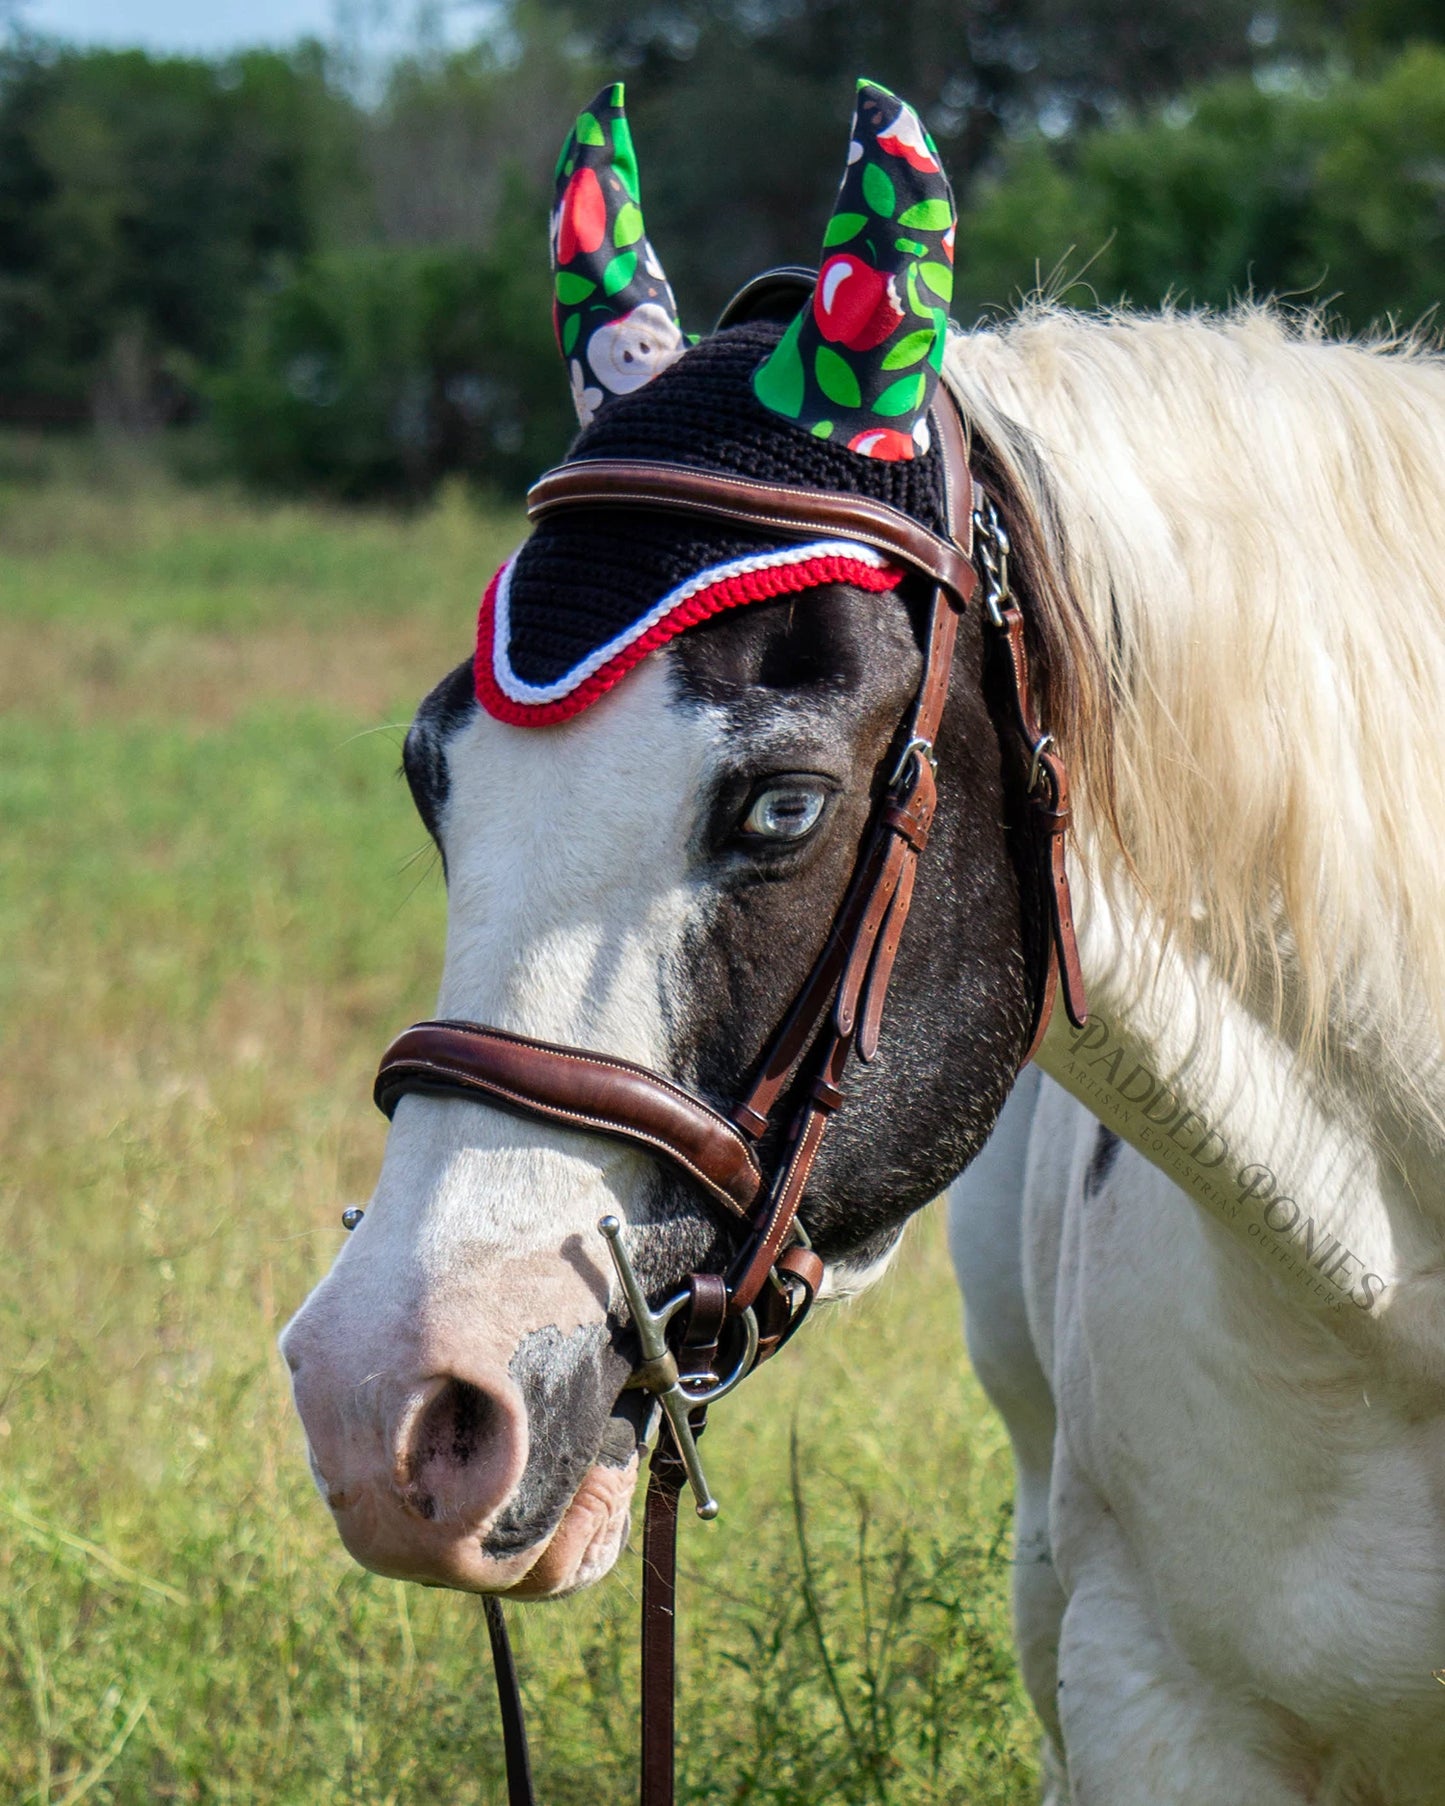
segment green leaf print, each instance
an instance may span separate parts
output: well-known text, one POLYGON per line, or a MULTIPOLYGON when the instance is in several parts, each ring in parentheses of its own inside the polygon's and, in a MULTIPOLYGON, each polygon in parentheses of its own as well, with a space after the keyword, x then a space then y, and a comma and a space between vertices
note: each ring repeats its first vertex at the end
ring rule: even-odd
POLYGON ((861 393, 857 377, 848 362, 829 346, 823 345, 817 349, 814 362, 815 374, 820 388, 828 399, 840 407, 855 408, 861 406, 861 393))
POLYGON ((953 285, 953 271, 946 263, 926 262, 919 266, 919 272, 924 282, 943 303, 951 301, 953 285))
POLYGON ((929 198, 915 204, 904 211, 899 217, 898 223, 902 226, 916 230, 931 231, 946 231, 953 219, 953 210, 948 201, 940 198, 929 198))
POLYGON ((896 194, 893 182, 884 170, 874 163, 865 165, 862 180, 863 195, 868 205, 874 212, 887 219, 892 219, 896 203, 896 194))
POLYGON ((633 202, 639 201, 639 183, 635 150, 629 123, 625 115, 620 114, 612 120, 612 132, 614 151, 614 170, 633 202))
POLYGON ((754 392, 764 406, 790 419, 796 420, 802 411, 806 388, 806 375, 799 349, 803 320, 801 315, 796 317, 773 352, 756 371, 753 378, 754 392))
POLYGON ((909 413, 920 406, 926 391, 926 377, 921 371, 901 378, 886 387, 873 403, 873 411, 884 417, 894 417, 909 413))
POLYGON ((910 332, 893 345, 882 360, 881 368, 885 370, 903 369, 924 359, 932 346, 935 335, 931 327, 910 332))
POLYGON ((868 223, 867 216, 859 213, 845 212, 836 214, 829 220, 824 239, 824 249, 830 248, 854 238, 868 223))
POLYGON ((616 295, 630 284, 636 272, 638 260, 636 253, 630 251, 618 255, 611 260, 604 271, 602 280, 604 292, 610 296, 616 295))

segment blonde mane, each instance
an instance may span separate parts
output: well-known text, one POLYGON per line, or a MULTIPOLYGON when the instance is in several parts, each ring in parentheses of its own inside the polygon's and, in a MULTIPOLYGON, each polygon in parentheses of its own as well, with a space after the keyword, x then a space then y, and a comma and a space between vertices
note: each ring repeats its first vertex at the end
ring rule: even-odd
POLYGON ((1047 305, 953 341, 946 372, 981 437, 1036 509, 1055 564, 1106 663, 1113 708, 1081 708, 1066 725, 1083 800, 1084 857, 1111 887, 1142 886, 1175 941, 1205 950, 1244 997, 1258 1003, 1263 983, 1276 1021, 1323 1072, 1341 1051, 1367 1055, 1395 1103, 1440 1123, 1439 1068, 1445 1021, 1445 745, 1445 359, 1423 345, 1333 342, 1316 321, 1253 304, 1226 315, 1078 315, 1047 305), (1112 778, 1126 868, 1102 820, 1112 778))

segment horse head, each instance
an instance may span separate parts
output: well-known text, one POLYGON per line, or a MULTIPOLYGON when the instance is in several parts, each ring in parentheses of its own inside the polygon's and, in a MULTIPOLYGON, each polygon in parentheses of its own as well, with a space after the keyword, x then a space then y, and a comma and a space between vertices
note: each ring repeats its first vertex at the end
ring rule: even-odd
MULTIPOLYGON (((405 743, 405 774, 448 877, 448 929, 438 1015, 637 1064, 725 1115, 746 1091, 788 1007, 815 969, 906 755, 938 587, 863 536, 799 532, 652 507, 607 507, 540 510, 533 535, 487 590, 476 652, 424 699, 405 743)), ((565 1592, 603 1575, 624 1543, 636 1466, 654 1415, 647 1392, 629 1386, 639 1355, 598 1221, 619 1218, 640 1284, 653 1301, 734 1261, 744 1230, 684 1165, 574 1119, 411 1086, 398 1098, 379 1181, 361 1222, 282 1338, 316 1480, 350 1552, 378 1572, 474 1590, 535 1595, 565 1592)), ((603 91, 564 147, 553 231, 557 330, 583 427, 561 472, 625 462, 828 493, 915 522, 931 544, 968 536, 951 509, 938 415, 954 223, 946 179, 916 115, 886 91, 864 85, 822 272, 750 287, 712 335, 689 345, 643 225, 620 88, 603 91)), ((833 1296, 855 1290, 881 1269, 907 1218, 953 1180, 986 1140, 1029 1044, 1047 938, 1046 910, 1021 824, 1031 775, 1019 755, 1007 661, 981 607, 964 607, 933 745, 937 802, 876 1052, 848 1069, 846 1104, 810 1169, 798 1216, 833 1296)), ((1063 741, 1080 689, 1063 608, 1031 608, 1026 635, 1043 709, 1063 741)), ((968 448, 1012 534, 1017 582, 1048 588, 1041 529, 986 444, 968 448)), ((755 1151, 764 1173, 787 1159, 786 1123, 813 1078, 801 1062, 755 1151)))

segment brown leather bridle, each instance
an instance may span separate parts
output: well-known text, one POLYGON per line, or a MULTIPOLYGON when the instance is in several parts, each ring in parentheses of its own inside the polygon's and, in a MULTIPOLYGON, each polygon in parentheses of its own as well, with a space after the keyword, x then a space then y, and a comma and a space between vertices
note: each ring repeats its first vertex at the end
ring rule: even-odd
MULTIPOLYGON (((714 1515, 694 1446, 707 1407, 792 1336, 817 1295, 824 1270, 797 1217, 828 1124, 845 1102, 844 1080, 850 1059, 873 1060, 894 963, 937 805, 934 745, 949 689, 958 620, 980 583, 973 559, 976 527, 987 615, 1007 654, 1013 719, 1026 761, 1027 806, 1047 918, 1047 965, 1039 980, 1028 1061, 1044 1033, 1058 988, 1071 1021, 1082 1027, 1086 1016, 1065 861, 1070 802, 1065 767, 1036 715, 1020 611, 1007 583, 1008 540, 993 504, 973 483, 957 404, 943 387, 930 419, 942 449, 949 537, 944 539, 900 511, 863 497, 755 482, 678 465, 618 460, 577 461, 545 474, 527 497, 530 518, 581 507, 677 510, 786 537, 848 536, 887 553, 933 583, 921 680, 899 730, 904 742, 865 828, 855 872, 814 967, 758 1062, 749 1091, 727 1115, 673 1081, 610 1054, 552 1044, 466 1021, 427 1021, 403 1031, 383 1056, 373 1095, 388 1117, 408 1092, 462 1096, 637 1145, 683 1171, 741 1227, 741 1245, 726 1274, 693 1274, 663 1313, 651 1314, 635 1283, 614 1222, 606 1227, 645 1356, 633 1380, 658 1394, 669 1416, 651 1461, 644 1538, 641 1806, 670 1806, 673 1799, 674 1587, 676 1523, 681 1486, 692 1479, 702 1515, 714 1515), (759 1153, 787 1094, 797 1099, 770 1172, 759 1153)), ((510 1806, 531 1806, 533 1797, 519 1695, 499 1603, 486 1602, 504 1724, 510 1806)))

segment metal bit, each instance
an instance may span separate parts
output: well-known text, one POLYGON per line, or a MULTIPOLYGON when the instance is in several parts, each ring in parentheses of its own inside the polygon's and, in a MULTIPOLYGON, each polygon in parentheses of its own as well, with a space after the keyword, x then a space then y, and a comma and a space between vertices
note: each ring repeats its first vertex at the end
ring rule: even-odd
POLYGON ((689 1416, 695 1407, 682 1386, 676 1360, 665 1340, 665 1328, 681 1300, 675 1301, 661 1314, 651 1312, 621 1240, 622 1224, 616 1216, 608 1215, 599 1220, 598 1229, 607 1241, 640 1343, 643 1359, 633 1381, 656 1395, 666 1416, 696 1499, 696 1515, 710 1521, 720 1512, 701 1467, 697 1444, 689 1416))

